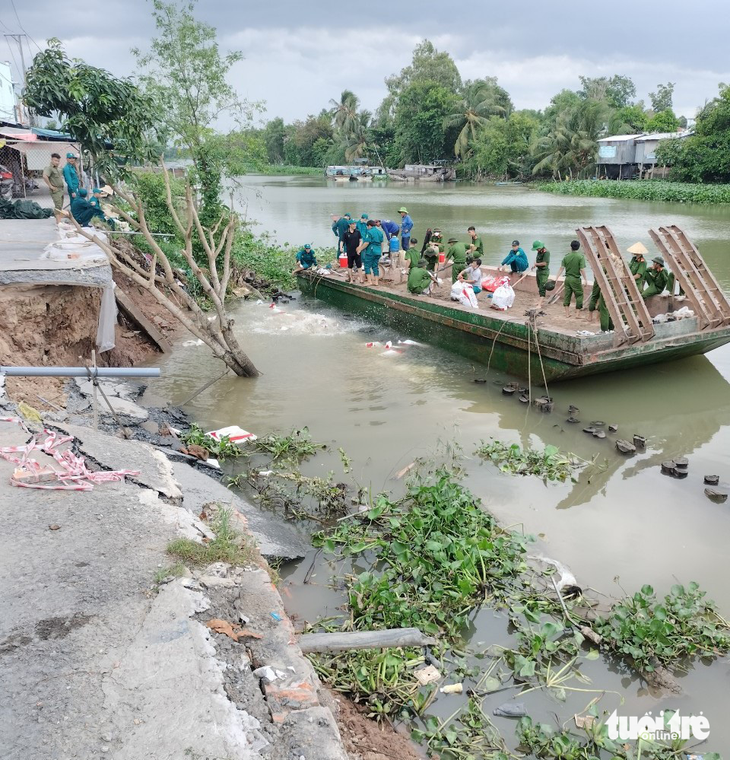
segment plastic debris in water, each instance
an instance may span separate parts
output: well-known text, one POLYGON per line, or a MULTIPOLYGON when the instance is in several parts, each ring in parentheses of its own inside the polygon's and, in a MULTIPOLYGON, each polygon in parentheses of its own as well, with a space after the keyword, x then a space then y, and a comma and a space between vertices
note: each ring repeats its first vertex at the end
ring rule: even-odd
POLYGON ((365 344, 367 348, 378 347, 381 345, 379 342, 369 342, 365 344))
POLYGON ((391 356, 400 355, 401 353, 400 351, 393 349, 389 349, 383 352, 382 351, 382 355, 387 356, 391 356))
POLYGON ((463 693, 463 683, 457 683, 455 684, 449 684, 444 686, 439 689, 440 692, 444 694, 459 694, 463 693))
POLYGON ((399 340, 398 342, 399 344, 417 346, 422 346, 426 345, 421 343, 408 339, 404 340, 399 340))

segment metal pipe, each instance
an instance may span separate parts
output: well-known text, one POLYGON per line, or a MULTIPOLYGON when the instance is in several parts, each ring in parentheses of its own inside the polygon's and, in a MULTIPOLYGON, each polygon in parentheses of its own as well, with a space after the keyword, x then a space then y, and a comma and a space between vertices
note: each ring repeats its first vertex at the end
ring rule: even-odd
POLYGON ((100 378, 111 378, 115 377, 132 378, 152 378, 160 376, 160 368, 110 368, 102 367, 90 368, 90 371, 83 367, 16 367, 0 365, 0 375, 5 375, 11 377, 17 376, 36 377, 83 377, 88 378, 90 374, 100 378))

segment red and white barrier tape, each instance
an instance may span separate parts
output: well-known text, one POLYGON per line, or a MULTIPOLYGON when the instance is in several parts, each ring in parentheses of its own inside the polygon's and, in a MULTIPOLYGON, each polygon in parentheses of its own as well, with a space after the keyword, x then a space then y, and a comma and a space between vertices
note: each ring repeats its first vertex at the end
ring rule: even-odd
MULTIPOLYGON (((64 469, 54 471, 59 484, 50 485, 17 481, 12 476, 10 481, 12 486, 48 490, 62 490, 91 491, 95 484, 122 481, 125 476, 139 475, 139 471, 122 470, 114 471, 90 471, 86 466, 84 458, 77 456, 69 449, 60 452, 59 447, 73 440, 73 436, 58 436, 54 431, 44 430, 47 438, 39 445, 35 437, 28 443, 20 446, 0 447, 0 457, 19 466, 30 473, 36 473, 44 468, 29 455, 37 449, 51 456, 64 469)), ((31 434, 21 419, 12 417, 0 417, 0 422, 9 422, 18 424, 26 433, 31 434)))

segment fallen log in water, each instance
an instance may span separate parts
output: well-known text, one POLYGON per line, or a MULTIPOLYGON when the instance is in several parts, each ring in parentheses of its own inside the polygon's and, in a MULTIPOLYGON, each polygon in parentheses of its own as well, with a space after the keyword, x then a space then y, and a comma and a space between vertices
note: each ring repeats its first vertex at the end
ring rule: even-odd
POLYGON ((303 653, 324 652, 328 653, 359 649, 373 649, 393 647, 404 647, 409 646, 418 647, 436 644, 436 639, 424 635, 418 628, 402 628, 377 631, 323 633, 305 634, 299 637, 298 642, 303 653))

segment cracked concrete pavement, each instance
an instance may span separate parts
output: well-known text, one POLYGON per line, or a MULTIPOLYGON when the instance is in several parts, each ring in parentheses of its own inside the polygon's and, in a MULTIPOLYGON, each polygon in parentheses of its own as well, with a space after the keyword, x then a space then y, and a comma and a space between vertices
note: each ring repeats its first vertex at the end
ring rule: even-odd
MULTIPOLYGON (((135 481, 98 485, 90 492, 64 492, 14 488, 8 484, 13 465, 0 458, 0 502, 2 533, 0 604, 0 746, 3 760, 64 760, 110 757, 122 760, 184 760, 189 757, 211 760, 314 760, 347 760, 329 709, 308 705, 280 727, 270 720, 270 709, 249 667, 236 676, 249 695, 244 703, 230 698, 231 665, 215 654, 221 645, 199 616, 211 602, 195 580, 181 579, 155 589, 154 574, 172 563, 165 553, 166 544, 181 533, 198 538, 206 529, 181 502, 186 487, 166 457, 145 444, 117 439, 89 429, 66 427, 81 440, 80 449, 104 468, 141 469, 135 481)), ((16 424, 0 423, 0 446, 17 445, 28 438, 16 424)), ((205 494, 204 483, 189 507, 205 494)), ((270 597, 261 602, 270 609, 270 597)))

